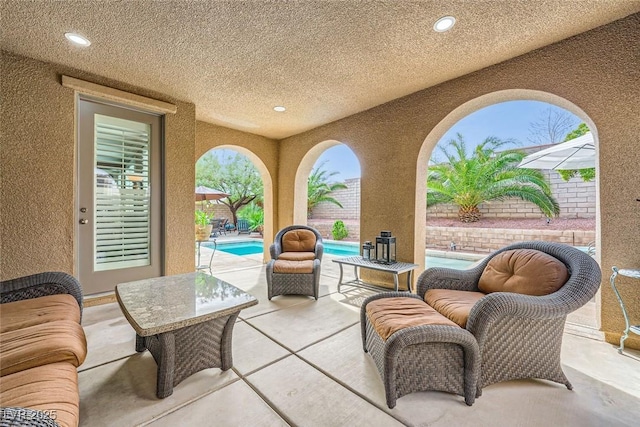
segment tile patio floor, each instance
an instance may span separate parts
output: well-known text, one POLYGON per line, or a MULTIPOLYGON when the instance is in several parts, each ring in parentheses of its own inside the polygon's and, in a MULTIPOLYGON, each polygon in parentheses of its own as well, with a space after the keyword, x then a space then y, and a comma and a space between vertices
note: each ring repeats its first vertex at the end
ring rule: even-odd
POLYGON ((83 321, 89 346, 88 358, 79 370, 81 426, 321 426, 573 426, 635 426, 640 413, 640 352, 631 351, 620 356, 612 345, 599 341, 565 333, 562 357, 565 372, 574 385, 573 392, 555 383, 532 380, 514 381, 488 386, 472 407, 467 407, 460 396, 437 392, 419 392, 400 398, 393 411, 386 408, 383 387, 371 357, 362 352, 359 325, 359 306, 367 293, 358 290, 337 294, 338 268, 328 255, 324 261, 319 300, 296 296, 267 298, 265 273, 261 255, 243 257, 217 252, 213 274, 258 297, 259 304, 241 312, 233 337, 234 368, 225 372, 212 368, 195 374, 175 387, 173 395, 165 399, 155 398, 155 363, 148 352, 137 354, 134 350, 134 332, 114 303, 85 308, 83 321))

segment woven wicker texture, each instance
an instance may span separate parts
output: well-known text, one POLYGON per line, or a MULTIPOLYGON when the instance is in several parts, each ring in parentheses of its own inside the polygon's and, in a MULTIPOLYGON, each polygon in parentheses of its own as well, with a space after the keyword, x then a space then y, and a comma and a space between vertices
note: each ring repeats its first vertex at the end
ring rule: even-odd
POLYGON ((544 296, 532 296, 500 292, 488 294, 476 303, 470 313, 466 329, 472 333, 477 340, 482 358, 482 374, 480 388, 494 383, 514 379, 535 378, 546 379, 572 387, 560 367, 560 353, 564 323, 568 314, 586 304, 596 293, 601 281, 601 272, 599 266, 590 256, 575 248, 562 244, 536 241, 513 244, 493 253, 473 269, 462 271, 443 268, 431 268, 422 273, 418 279, 417 294, 422 297, 428 289, 452 289, 478 291, 477 284, 484 268, 492 257, 507 250, 526 248, 542 251, 562 261, 568 268, 570 276, 564 286, 554 293, 544 296))
POLYGON ((291 294, 313 296, 317 301, 318 297, 321 263, 323 249, 322 238, 318 231, 310 227, 299 225, 293 225, 282 229, 277 233, 274 239, 274 243, 270 247, 271 260, 267 265, 266 271, 268 298, 270 301, 273 296, 291 294), (283 252, 282 245, 282 238, 289 231, 298 229, 308 230, 314 233, 316 237, 315 252, 316 257, 313 262, 313 272, 308 274, 290 273, 274 273, 274 265, 279 255, 283 252))
MULTIPOLYGON (((449 392, 464 396, 467 405, 472 405, 478 391, 477 382, 480 372, 479 349, 473 336, 467 331, 456 326, 428 325, 405 328, 396 332, 385 342, 377 333, 369 321, 366 312, 366 304, 378 299, 401 296, 407 297, 406 293, 391 292, 372 296, 366 299, 361 308, 361 324, 364 350, 370 353, 383 380, 388 408, 394 408, 397 398, 413 392, 430 390, 449 392)), ((412 298, 421 299, 413 294, 412 298)))
POLYGON ((64 272, 45 272, 0 282, 0 303, 4 303, 35 298, 43 296, 59 294, 70 294, 77 300, 82 316, 83 302, 82 289, 76 278, 64 272))
POLYGON ((215 319, 162 334, 146 337, 137 337, 136 346, 136 351, 143 351, 146 347, 151 352, 158 366, 157 373, 157 396, 161 399, 172 394, 174 387, 186 378, 199 371, 210 368, 220 368, 225 371, 232 367, 232 332, 239 313, 215 319))
POLYGON ((59 425, 52 419, 45 412, 26 408, 14 407, 4 407, 0 409, 0 427, 58 427, 59 425))

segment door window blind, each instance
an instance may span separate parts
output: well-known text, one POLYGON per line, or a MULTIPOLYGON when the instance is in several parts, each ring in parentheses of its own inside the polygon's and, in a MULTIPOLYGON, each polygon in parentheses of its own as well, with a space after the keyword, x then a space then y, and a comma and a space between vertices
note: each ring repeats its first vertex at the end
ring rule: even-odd
POLYGON ((94 271, 101 271, 150 265, 150 176, 149 172, 150 128, 148 124, 95 114, 95 219, 94 230, 96 254, 94 265, 94 271))

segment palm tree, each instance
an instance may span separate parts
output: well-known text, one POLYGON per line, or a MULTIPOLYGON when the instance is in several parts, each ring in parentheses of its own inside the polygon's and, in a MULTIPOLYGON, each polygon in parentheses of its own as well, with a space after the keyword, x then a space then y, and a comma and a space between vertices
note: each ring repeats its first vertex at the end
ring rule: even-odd
POLYGON ((525 156, 523 151, 506 151, 496 152, 497 149, 514 141, 490 137, 486 139, 469 155, 463 136, 458 133, 458 140, 453 139, 440 149, 448 161, 430 166, 427 179, 427 206, 445 203, 453 203, 459 207, 458 215, 461 222, 476 222, 482 216, 477 206, 484 202, 516 198, 534 203, 548 217, 559 215, 559 205, 551 195, 549 184, 539 170, 520 168, 516 167, 525 156))
POLYGON ((332 203, 342 208, 341 203, 329 195, 333 192, 340 189, 345 189, 348 187, 343 183, 332 183, 329 181, 331 177, 340 173, 336 171, 330 173, 322 168, 326 162, 322 162, 318 167, 313 169, 308 179, 308 197, 307 204, 308 216, 310 216, 313 208, 322 202, 327 202, 332 203))

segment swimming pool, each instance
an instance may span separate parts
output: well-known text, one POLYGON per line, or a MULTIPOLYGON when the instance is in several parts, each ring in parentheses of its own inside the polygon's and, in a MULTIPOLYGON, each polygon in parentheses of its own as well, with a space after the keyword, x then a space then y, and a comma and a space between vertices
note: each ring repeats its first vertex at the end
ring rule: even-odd
MULTIPOLYGON (((244 242, 234 242, 232 243, 222 242, 218 244, 217 250, 240 256, 258 254, 263 253, 263 245, 261 241, 246 241, 244 242)), ((444 267, 456 269, 465 269, 476 262, 468 260, 427 256, 425 260, 426 267, 444 267)), ((348 256, 359 255, 360 253, 358 244, 327 242, 323 242, 324 250, 326 254, 338 256, 348 256)), ((210 247, 213 245, 206 243, 202 246, 210 247)))

